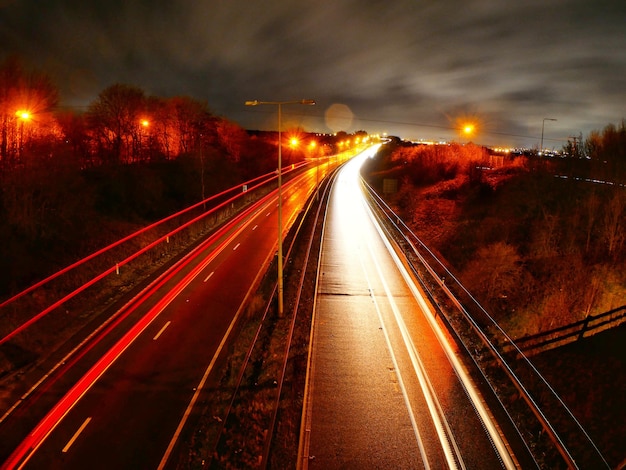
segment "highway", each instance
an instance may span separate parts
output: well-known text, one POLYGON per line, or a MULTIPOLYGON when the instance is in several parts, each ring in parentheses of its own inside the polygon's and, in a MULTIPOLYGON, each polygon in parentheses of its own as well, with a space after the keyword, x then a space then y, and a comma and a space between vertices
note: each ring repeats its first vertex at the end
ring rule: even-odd
MULTIPOLYGON (((95 357, 88 366, 82 365, 83 374, 63 396, 53 385, 37 396, 42 402, 58 401, 18 445, 1 468, 71 468, 111 469, 164 468, 174 465, 176 447, 189 419, 193 418, 194 404, 208 396, 215 385, 211 373, 223 350, 249 296, 253 294, 258 281, 276 254, 278 228, 277 195, 275 190, 225 227, 125 307, 138 319, 135 324, 121 332, 112 332, 73 366, 80 370, 82 361, 95 357)), ((283 232, 287 230, 314 189, 320 174, 314 168, 283 183, 283 232)), ((35 402, 15 412, 18 418, 40 409, 35 402)), ((1 426, 0 436, 11 436, 12 422, 10 418, 1 426)), ((63 370, 65 376, 77 375, 73 370, 63 370)))
MULTIPOLYGON (((359 167, 377 148, 372 147, 343 166, 332 188, 324 232, 315 310, 298 467, 315 469, 352 468, 519 468, 516 457, 458 356, 457 348, 380 231, 365 202, 359 184, 359 167)), ((209 400, 218 380, 212 375, 249 298, 276 252, 278 216, 277 192, 273 192, 235 218, 126 305, 131 320, 112 326, 97 344, 61 369, 58 376, 0 426, 0 440, 16 443, 2 468, 91 469, 177 468, 179 444, 188 434, 195 416, 195 404, 209 400), (31 426, 26 431, 14 423, 30 413, 31 426)), ((283 184, 283 232, 287 231, 324 173, 313 168, 283 184)))
POLYGON ((369 154, 363 154, 344 165, 333 187, 324 231, 310 354, 298 467, 307 469, 372 468, 478 468, 483 469, 518 468, 517 461, 477 388, 457 356, 458 352, 454 342, 383 236, 369 209, 359 186, 359 168, 369 154))

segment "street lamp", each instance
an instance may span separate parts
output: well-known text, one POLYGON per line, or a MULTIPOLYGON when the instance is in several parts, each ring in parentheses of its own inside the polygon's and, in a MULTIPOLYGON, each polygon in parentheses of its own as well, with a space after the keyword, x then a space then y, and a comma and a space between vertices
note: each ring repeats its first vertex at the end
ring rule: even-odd
POLYGON ((315 105, 315 101, 310 99, 303 99, 292 101, 264 101, 254 100, 245 102, 245 106, 270 105, 276 105, 278 109, 278 200, 279 204, 278 221, 278 310, 278 316, 283 317, 283 264, 282 247, 283 243, 282 238, 282 152, 281 125, 282 105, 294 104, 307 105, 315 105))
POLYGON ((30 119, 30 114, 28 111, 24 110, 19 110, 16 112, 16 116, 17 116, 24 121, 30 119))
POLYGON ((544 131, 545 121, 557 121, 557 119, 551 118, 543 118, 542 125, 541 142, 539 151, 539 155, 542 155, 543 153, 543 147, 544 131))
POLYGON ((31 113, 27 110, 18 110, 15 114, 20 122, 19 148, 18 146, 19 157, 21 158, 23 153, 24 139, 24 123, 31 119, 31 113))

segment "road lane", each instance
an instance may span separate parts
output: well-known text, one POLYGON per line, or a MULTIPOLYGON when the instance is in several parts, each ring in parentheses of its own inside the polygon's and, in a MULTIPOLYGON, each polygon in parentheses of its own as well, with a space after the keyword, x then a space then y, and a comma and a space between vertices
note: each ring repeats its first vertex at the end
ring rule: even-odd
POLYGON ((465 375, 448 355, 457 353, 454 347, 441 348, 449 339, 431 315, 430 309, 400 271, 366 209, 358 183, 358 169, 363 157, 358 157, 346 165, 334 185, 325 228, 313 333, 313 342, 299 468, 325 469, 342 468, 515 468, 503 444, 504 456, 499 456, 491 442, 502 440, 496 430, 495 437, 484 432, 484 420, 490 420, 488 411, 481 419, 475 410, 478 406, 467 398, 474 393, 480 403, 480 397, 471 385, 462 383, 458 378, 465 375))
MULTIPOLYGON (((151 307, 154 319, 147 322, 145 329, 106 371, 71 408, 28 461, 25 468, 157 468, 168 446, 175 445, 173 438, 193 397, 198 397, 200 381, 208 375, 245 300, 276 252, 277 226, 276 195, 219 243, 219 251, 213 246, 203 254, 204 261, 199 261, 197 271, 186 283, 183 289, 165 305, 153 301, 151 307)), ((303 175, 285 183, 283 208, 284 231, 295 218, 313 189, 316 179, 316 170, 309 170, 303 175)), ((215 384, 208 381, 201 393, 207 395, 215 384)))

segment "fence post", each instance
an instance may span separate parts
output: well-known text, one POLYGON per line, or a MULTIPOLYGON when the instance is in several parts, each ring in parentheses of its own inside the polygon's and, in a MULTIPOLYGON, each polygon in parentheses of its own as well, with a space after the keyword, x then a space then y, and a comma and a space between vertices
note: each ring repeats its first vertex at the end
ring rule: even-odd
POLYGON ((584 338, 584 334, 588 327, 588 324, 590 320, 590 316, 591 315, 587 314, 581 327, 581 330, 578 337, 578 340, 582 340, 584 338))

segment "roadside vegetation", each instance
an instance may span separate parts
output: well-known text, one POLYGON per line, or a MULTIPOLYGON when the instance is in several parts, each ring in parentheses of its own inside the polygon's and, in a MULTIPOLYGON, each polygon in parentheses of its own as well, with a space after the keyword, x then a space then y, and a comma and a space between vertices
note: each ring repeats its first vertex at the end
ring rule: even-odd
MULTIPOLYGON (((133 85, 114 84, 106 88, 85 108, 67 108, 60 105, 58 90, 46 74, 26 69, 15 57, 0 63, 0 253, 0 299, 7 298, 50 274, 146 225, 256 176, 275 171, 278 135, 274 132, 248 131, 211 111, 207 103, 185 96, 167 97, 151 96, 133 85)), ((334 140, 326 140, 313 147, 303 143, 296 147, 285 144, 283 159, 284 166, 333 151, 334 140)), ((307 136, 301 129, 292 129, 303 139, 307 136)), ((292 136, 290 130, 284 133, 286 143, 292 136)))
MULTIPOLYGON (((571 324, 586 317, 626 305, 626 129, 623 123, 592 134, 583 154, 561 158, 542 158, 531 155, 521 156, 495 155, 484 148, 473 145, 426 146, 406 144, 397 139, 386 146, 364 171, 365 176, 421 240, 442 259, 449 268, 483 305, 513 339, 571 324)), ((623 446, 626 419, 625 385, 626 349, 623 341, 626 324, 533 356, 532 361, 588 432, 613 468, 626 468, 623 446)))
MULTIPOLYGON (((193 205, 195 209, 141 234, 2 307, 1 339, 41 312, 51 310, 13 339, 0 345, 0 404, 27 379, 24 374, 61 351, 66 341, 73 341, 87 323, 110 316, 109 307, 141 285, 244 206, 275 186, 263 186, 207 217, 124 266, 78 296, 57 305, 61 299, 162 236, 223 201, 219 198, 204 206, 199 202, 262 175, 273 174, 276 168, 278 133, 248 130, 212 113, 207 103, 188 97, 152 97, 133 85, 115 84, 103 90, 87 107, 70 109, 60 106, 57 88, 44 73, 27 70, 13 57, 0 64, 0 250, 0 303, 64 268, 152 224, 193 205)), ((283 166, 335 153, 353 136, 343 133, 332 136, 314 136, 294 127, 283 132, 283 166)))
POLYGON ((587 315, 601 313, 626 304, 626 221, 626 130, 623 123, 618 127, 610 125, 602 132, 594 133, 587 144, 589 157, 575 156, 555 159, 497 154, 477 145, 413 145, 397 141, 389 143, 367 171, 374 186, 382 193, 385 180, 397 181, 397 191, 385 195, 402 218, 429 247, 437 252, 464 284, 494 316, 511 336, 518 337, 543 331, 584 319, 587 315))

